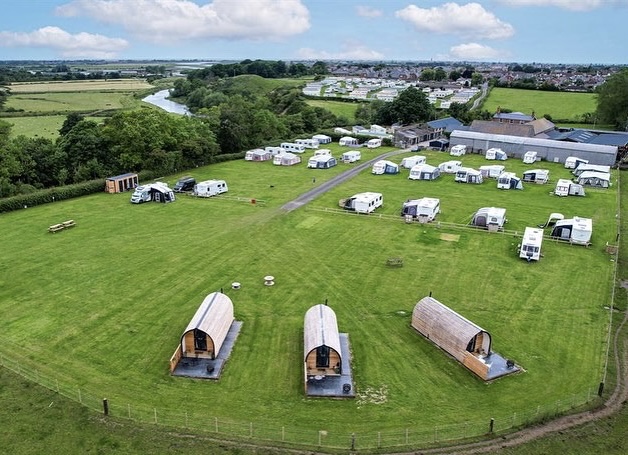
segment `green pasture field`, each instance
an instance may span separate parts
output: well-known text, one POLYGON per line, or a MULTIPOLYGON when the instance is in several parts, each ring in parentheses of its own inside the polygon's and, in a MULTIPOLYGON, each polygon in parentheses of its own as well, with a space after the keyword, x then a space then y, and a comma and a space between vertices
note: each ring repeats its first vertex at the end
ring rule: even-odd
MULTIPOLYGON (((499 423, 556 402, 596 392, 602 374, 614 264, 603 246, 616 240, 617 174, 610 190, 587 190, 586 198, 550 196, 553 185, 526 185, 523 191, 499 191, 492 179, 481 185, 456 184, 449 174, 434 182, 408 180, 406 169, 399 175, 372 175, 369 169, 295 212, 284 213, 280 206, 355 164, 341 164, 329 170, 306 169, 305 162, 291 168, 241 160, 196 169, 190 173, 198 179, 224 178, 229 184, 229 195, 208 199, 180 196, 173 204, 129 204, 130 194, 100 194, 0 215, 3 259, 0 263, 0 352, 4 362, 19 362, 20 368, 77 388, 82 400, 97 404, 107 396, 113 415, 160 419, 172 425, 211 428, 215 418, 247 433, 253 428, 273 440, 302 430, 305 439, 323 429, 328 440, 337 436, 344 446, 349 433, 375 440, 378 431, 399 432, 467 422, 475 435, 493 417, 499 423), (409 327, 414 304, 428 293, 491 333, 495 351, 521 365, 524 371, 486 384, 409 327), (233 299, 236 319, 244 324, 219 382, 171 377, 167 364, 193 314, 208 293, 222 289, 233 299), (305 398, 303 390, 303 318, 308 307, 326 300, 337 316, 340 332, 349 334, 357 399, 335 400, 305 398), (518 258, 516 247, 523 228, 544 222, 551 211, 593 218, 594 230, 590 249, 545 240, 542 260, 532 264, 518 258), (462 228, 404 223, 398 213, 404 200, 424 196, 441 197, 441 222, 467 223, 477 207, 490 206, 507 207, 507 233, 493 233, 462 228), (335 212, 339 199, 363 191, 382 191, 385 206, 374 215, 359 215, 335 212), (74 228, 50 235, 46 227, 70 219, 77 221, 74 228), (403 268, 385 265, 390 257, 403 257, 403 268), (263 286, 263 276, 275 275, 276 286, 263 286), (229 288, 234 280, 243 284, 239 291, 229 288)), ((570 175, 561 165, 542 162, 537 166, 550 169, 552 181, 570 175)), ((461 157, 465 166, 492 163, 477 155, 461 157)), ((425 152, 431 165, 450 159, 447 153, 425 152)), ((499 163, 518 173, 527 167, 517 159, 499 163)), ((363 150, 365 160, 386 150, 363 150)), ((173 184, 178 175, 163 179, 173 184)))
MULTIPOLYGON (((59 131, 67 117, 66 115, 51 115, 47 116, 8 117, 1 118, 12 125, 11 134, 14 137, 21 135, 28 137, 41 137, 55 140, 59 135, 59 131)), ((104 121, 103 117, 88 117, 86 119, 100 123, 104 121)))
POLYGON ((355 119, 355 114, 359 104, 357 103, 345 102, 328 100, 306 100, 307 104, 313 107, 320 107, 328 110, 338 117, 343 117, 347 119, 352 123, 355 119))
POLYGON ((100 92, 105 91, 121 91, 125 92, 151 89, 153 85, 142 79, 110 79, 106 80, 68 81, 33 82, 17 83, 12 83, 9 88, 12 94, 31 93, 70 92, 75 92, 96 91, 100 92))
POLYGON ((141 101, 133 97, 134 92, 84 91, 86 92, 49 92, 38 94, 33 93, 13 94, 7 100, 5 107, 25 112, 24 114, 44 113, 75 112, 93 112, 101 110, 115 110, 139 107, 141 101))
POLYGON ((581 121, 583 114, 595 112, 597 107, 597 95, 592 93, 557 92, 502 88, 498 87, 491 89, 481 108, 490 112, 496 112, 498 107, 527 114, 534 114, 538 118, 548 114, 555 120, 571 120, 575 122, 581 121))

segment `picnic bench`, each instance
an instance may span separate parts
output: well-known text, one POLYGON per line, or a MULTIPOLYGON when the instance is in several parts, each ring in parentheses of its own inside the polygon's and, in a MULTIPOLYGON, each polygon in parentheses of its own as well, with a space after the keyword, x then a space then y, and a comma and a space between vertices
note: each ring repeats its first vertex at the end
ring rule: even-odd
POLYGON ((399 267, 403 266, 403 258, 397 257, 392 257, 388 259, 387 260, 387 265, 390 266, 399 267))
POLYGON ((70 228, 75 226, 76 224, 74 220, 68 220, 58 224, 50 225, 48 229, 48 232, 53 233, 66 229, 70 228))

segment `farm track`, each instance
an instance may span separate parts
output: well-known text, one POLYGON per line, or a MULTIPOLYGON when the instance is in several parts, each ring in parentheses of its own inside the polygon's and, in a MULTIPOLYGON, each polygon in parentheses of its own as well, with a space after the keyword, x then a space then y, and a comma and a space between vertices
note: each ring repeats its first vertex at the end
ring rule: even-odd
POLYGON ((353 177, 379 160, 392 156, 404 153, 408 153, 411 150, 396 150, 378 156, 338 175, 307 192, 299 196, 295 199, 285 204, 281 208, 282 210, 288 212, 295 210, 306 204, 338 185, 353 177))

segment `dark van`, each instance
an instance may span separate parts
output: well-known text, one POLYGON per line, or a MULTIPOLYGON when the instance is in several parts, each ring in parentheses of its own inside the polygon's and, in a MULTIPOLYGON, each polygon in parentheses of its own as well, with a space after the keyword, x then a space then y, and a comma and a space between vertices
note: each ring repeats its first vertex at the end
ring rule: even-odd
POLYGON ((191 191, 193 190, 195 185, 196 185, 196 181, 195 178, 191 177, 183 177, 178 180, 174 186, 173 189, 174 192, 186 192, 191 191))

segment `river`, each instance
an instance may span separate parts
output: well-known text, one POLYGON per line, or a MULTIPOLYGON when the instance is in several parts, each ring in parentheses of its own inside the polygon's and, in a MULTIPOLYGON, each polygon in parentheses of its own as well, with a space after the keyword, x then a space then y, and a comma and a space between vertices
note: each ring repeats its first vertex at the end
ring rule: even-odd
POLYGON ((192 115, 188 108, 184 105, 167 99, 170 94, 170 89, 164 89, 146 97, 141 100, 143 101, 152 104, 163 109, 168 112, 183 115, 192 115))

